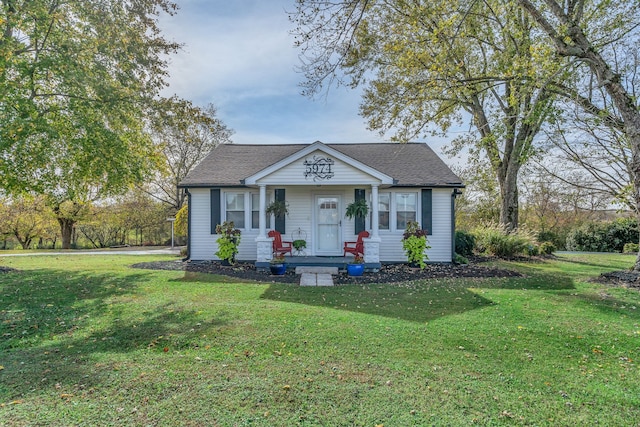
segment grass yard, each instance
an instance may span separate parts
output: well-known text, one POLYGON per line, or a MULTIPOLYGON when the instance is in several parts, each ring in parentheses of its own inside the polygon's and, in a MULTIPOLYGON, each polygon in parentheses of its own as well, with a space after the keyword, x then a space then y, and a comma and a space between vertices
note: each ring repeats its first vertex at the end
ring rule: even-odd
POLYGON ((161 260, 169 257, 103 255, 0 258, 0 265, 21 270, 0 275, 0 426, 42 425, 316 426, 535 425, 640 425, 640 292, 586 281, 604 271, 628 268, 635 259, 622 255, 564 256, 557 260, 500 264, 526 274, 520 279, 447 279, 412 282, 397 285, 343 286, 331 288, 301 288, 294 285, 242 283, 216 276, 170 271, 137 270, 127 267, 135 262, 161 260))

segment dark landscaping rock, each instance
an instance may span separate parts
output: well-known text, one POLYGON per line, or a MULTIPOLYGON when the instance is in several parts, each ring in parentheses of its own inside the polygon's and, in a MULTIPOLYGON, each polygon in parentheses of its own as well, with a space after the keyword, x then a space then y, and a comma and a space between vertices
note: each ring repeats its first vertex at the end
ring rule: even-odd
MULTIPOLYGON (((393 283, 436 278, 455 278, 459 277, 474 278, 505 277, 523 277, 520 273, 514 271, 483 266, 475 264, 464 265, 444 264, 428 264, 424 270, 412 268, 405 264, 386 264, 377 272, 366 272, 363 276, 357 277, 348 276, 345 271, 333 277, 335 285, 349 284, 393 283)), ((133 268, 139 268, 169 270, 180 270, 221 275, 262 282, 299 283, 300 277, 289 270, 285 275, 277 276, 272 275, 267 272, 257 271, 254 265, 249 263, 239 263, 233 266, 224 266, 215 261, 193 262, 171 261, 136 263, 133 268)))
POLYGON ((640 290, 640 273, 632 271, 626 270, 618 271, 603 273, 598 277, 597 282, 601 283, 638 289, 640 290))

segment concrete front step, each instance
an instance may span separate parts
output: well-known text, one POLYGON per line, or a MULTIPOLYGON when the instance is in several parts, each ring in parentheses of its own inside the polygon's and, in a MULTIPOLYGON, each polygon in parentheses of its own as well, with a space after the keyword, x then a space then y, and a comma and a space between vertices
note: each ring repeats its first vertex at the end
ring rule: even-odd
POLYGON ((295 269, 296 274, 301 274, 300 282, 300 286, 334 286, 332 275, 338 275, 338 267, 316 266, 312 267, 306 266, 300 266, 295 269))
POLYGON ((300 279, 300 286, 334 286, 331 274, 302 273, 300 279))
POLYGON ((298 266, 295 270, 295 274, 303 274, 308 273, 317 274, 321 274, 338 275, 338 267, 320 266, 298 266))

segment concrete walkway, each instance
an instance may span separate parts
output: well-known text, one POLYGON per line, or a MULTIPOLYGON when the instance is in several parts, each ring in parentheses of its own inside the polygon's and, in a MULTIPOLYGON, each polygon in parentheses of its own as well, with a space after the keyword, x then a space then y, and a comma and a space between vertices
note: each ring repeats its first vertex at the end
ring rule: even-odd
POLYGON ((295 273, 300 275, 300 286, 334 286, 332 275, 338 275, 338 267, 317 266, 313 267, 305 266, 301 266, 296 268, 295 273))

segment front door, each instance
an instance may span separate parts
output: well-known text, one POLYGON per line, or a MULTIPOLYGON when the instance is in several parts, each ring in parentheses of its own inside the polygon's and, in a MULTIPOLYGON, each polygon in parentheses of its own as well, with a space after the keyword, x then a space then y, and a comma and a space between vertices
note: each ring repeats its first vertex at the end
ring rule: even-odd
POLYGON ((315 250, 316 255, 341 255, 341 242, 342 238, 341 233, 340 196, 335 196, 317 195, 315 198, 316 239, 315 250))

